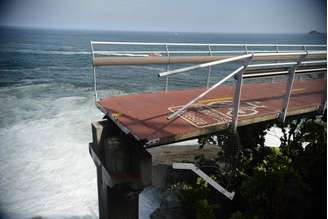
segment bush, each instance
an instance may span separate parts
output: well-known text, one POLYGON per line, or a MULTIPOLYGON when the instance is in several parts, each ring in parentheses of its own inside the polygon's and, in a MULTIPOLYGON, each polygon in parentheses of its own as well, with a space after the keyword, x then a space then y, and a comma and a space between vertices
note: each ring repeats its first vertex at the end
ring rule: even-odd
POLYGON ((326 218, 326 159, 326 123, 310 118, 305 119, 295 119, 288 121, 285 126, 281 126, 284 134, 280 148, 272 148, 264 147, 264 137, 267 129, 274 124, 259 124, 255 126, 244 127, 239 130, 240 139, 222 133, 211 137, 211 141, 222 147, 223 151, 214 162, 201 157, 197 157, 197 164, 206 172, 217 180, 223 186, 229 190, 233 189, 236 193, 234 200, 230 201, 200 179, 183 181, 176 184, 172 188, 178 195, 187 218, 228 218, 232 219, 247 218, 309 218, 315 215, 319 216, 315 218, 326 218), (239 139, 243 146, 242 150, 235 146, 239 139), (222 165, 223 161, 227 165, 222 165))

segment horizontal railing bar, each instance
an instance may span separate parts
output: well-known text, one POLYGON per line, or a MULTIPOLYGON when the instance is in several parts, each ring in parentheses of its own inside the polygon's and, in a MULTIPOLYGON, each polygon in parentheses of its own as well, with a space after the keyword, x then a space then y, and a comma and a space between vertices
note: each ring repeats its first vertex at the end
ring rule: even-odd
POLYGON ((305 61, 301 63, 303 64, 312 64, 323 63, 327 63, 327 60, 319 60, 315 61, 305 61))
MULTIPOLYGON (((169 116, 168 119, 170 119, 174 118, 181 113, 186 109, 189 107, 198 100, 205 96, 206 95, 214 89, 232 77, 236 74, 238 73, 246 67, 244 66, 242 66, 240 67, 231 73, 227 76, 225 77, 217 83, 195 98, 185 105, 180 109, 169 116)), ((249 56, 247 57, 252 57, 250 56, 249 56)))
MULTIPOLYGON (((244 73, 243 78, 252 78, 265 77, 281 75, 285 75, 289 73, 289 71, 280 71, 276 72, 273 72, 259 73, 245 74, 244 73)), ((296 73, 300 74, 305 73, 321 71, 327 70, 327 68, 317 68, 315 69, 304 69, 296 70, 296 73)))
MULTIPOLYGON (((254 64, 248 65, 248 68, 267 67, 278 66, 283 66, 288 65, 286 66, 293 65, 297 64, 297 62, 282 62, 280 63, 272 63, 258 64, 254 64)), ((302 62, 302 65, 307 64, 316 64, 327 63, 327 61, 325 60, 320 60, 318 61, 306 61, 302 62)))
POLYGON ((91 41, 91 44, 96 45, 149 45, 166 46, 164 45, 173 46, 222 46, 237 47, 241 47, 245 46, 250 47, 254 46, 255 47, 277 47, 275 46, 282 47, 304 47, 302 46, 311 47, 326 47, 326 45, 320 44, 228 44, 208 43, 177 43, 149 42, 122 42, 118 41, 116 42, 96 41, 91 41))
POLYGON ((314 69, 302 69, 296 70, 296 73, 299 73, 310 72, 313 71, 311 72, 316 71, 323 71, 328 69, 326 68, 318 68, 314 69))
MULTIPOLYGON (((147 50, 141 51, 101 51, 97 50, 99 51, 94 51, 94 54, 109 55, 121 55, 123 56, 129 54, 145 54, 145 55, 153 53, 151 54, 165 54, 168 52, 164 51, 145 51, 147 50)), ((170 54, 207 54, 210 52, 206 51, 178 51, 170 50, 170 54)), ((213 50, 212 53, 220 54, 229 53, 245 53, 245 50, 241 50, 235 51, 232 50, 218 51, 213 50)), ((276 51, 274 50, 248 50, 249 53, 273 53, 276 51)), ((303 50, 289 50, 285 52, 301 52, 305 50, 303 50)), ((279 51, 282 53, 285 51, 279 51)), ((319 52, 320 52, 320 50, 316 50, 319 52)))
MULTIPOLYGON (((121 65, 134 65, 157 64, 188 64, 193 63, 193 64, 210 62, 224 59, 228 58, 235 57, 234 55, 213 55, 211 56, 205 55, 201 56, 170 56, 170 58, 166 56, 157 56, 129 57, 131 56, 125 57, 109 57, 104 56, 98 57, 93 57, 92 64, 94 66, 100 66, 121 65)), ((256 57, 252 60, 257 61, 278 61, 296 59, 297 55, 292 56, 276 57, 256 57)), ((315 55, 311 55, 307 56, 306 60, 313 60, 322 59, 326 58, 326 54, 319 54, 315 55)))
POLYGON ((248 65, 248 69, 249 68, 265 67, 280 66, 291 65, 295 64, 298 62, 287 62, 283 63, 272 63, 258 64, 254 64, 248 65))
POLYGON ((297 55, 308 55, 321 54, 325 54, 328 52, 326 51, 310 51, 304 52, 305 51, 301 52, 290 52, 268 53, 260 54, 262 53, 254 53, 254 57, 258 57, 275 56, 280 56, 297 55))
POLYGON ((234 61, 242 60, 246 58, 248 58, 252 56, 252 54, 246 54, 248 55, 243 55, 235 57, 233 57, 221 60, 205 63, 193 66, 182 68, 174 70, 161 73, 158 74, 159 77, 161 77, 176 74, 193 70, 200 68, 211 67, 209 66, 217 65, 234 61))
POLYGON ((260 54, 256 53, 239 56, 210 62, 192 66, 183 68, 177 69, 170 71, 162 72, 157 75, 160 77, 167 76, 185 72, 197 69, 202 68, 208 67, 221 64, 239 60, 244 59, 251 56, 255 57, 259 57, 278 56, 283 56, 300 55, 304 55, 309 54, 307 55, 320 54, 326 54, 326 51, 322 51, 324 52, 309 52, 289 53, 272 53, 260 54))

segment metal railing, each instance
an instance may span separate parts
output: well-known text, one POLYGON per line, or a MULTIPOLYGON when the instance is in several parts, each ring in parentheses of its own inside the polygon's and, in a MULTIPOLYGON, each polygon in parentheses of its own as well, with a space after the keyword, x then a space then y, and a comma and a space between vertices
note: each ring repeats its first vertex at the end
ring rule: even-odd
POLYGON ((310 44, 305 45, 303 44, 228 44, 206 43, 165 43, 163 42, 159 43, 137 42, 112 42, 90 41, 91 48, 93 57, 98 54, 103 55, 120 55, 124 56, 128 54, 135 54, 148 55, 154 53, 158 53, 164 55, 169 53, 172 54, 213 54, 236 53, 250 53, 261 52, 265 53, 287 51, 292 51, 297 52, 310 50, 314 48, 318 49, 326 48, 326 45, 310 44), (154 48, 155 47, 159 47, 163 50, 129 50, 109 51, 95 50, 96 45, 119 46, 141 46, 154 48), (197 47, 204 50, 174 50, 175 47, 183 47, 188 48, 192 47, 194 49, 197 47), (227 48, 227 47, 240 49, 238 50, 220 50, 220 48, 227 48), (266 48, 266 50, 259 50, 259 48, 266 48))
POLYGON ((233 106, 232 121, 232 128, 235 132, 237 126, 241 88, 244 78, 261 77, 273 77, 279 75, 285 75, 289 74, 287 89, 287 93, 284 102, 284 107, 281 114, 281 120, 284 121, 287 112, 291 88, 293 84, 296 73, 309 73, 327 70, 326 65, 326 45, 308 44, 309 45, 291 44, 216 44, 194 43, 155 43, 133 42, 106 42, 90 41, 92 57, 93 77, 94 91, 96 100, 98 100, 96 67, 101 66, 159 64, 166 65, 166 71, 158 74, 159 77, 165 77, 164 91, 168 91, 169 79, 170 76, 179 74, 202 68, 208 68, 208 72, 206 82, 207 90, 186 104, 179 110, 170 115, 167 119, 172 119, 181 114, 195 102, 209 93, 223 83, 233 77, 236 79, 236 89, 233 106), (234 71, 210 87, 212 67, 227 63, 235 62, 238 61, 244 63, 234 71), (170 70, 170 64, 194 64, 201 63, 196 65, 183 68, 170 70), (278 67, 289 68, 286 70, 275 70, 271 72, 261 72, 261 69, 273 68, 278 69, 278 67), (246 70, 259 70, 261 73, 244 74, 246 70), (310 68, 300 69, 296 69, 301 66, 310 66, 310 68), (97 48, 103 46, 111 48, 99 49, 97 48), (261 63, 251 64, 256 61, 262 61, 261 63))
MULTIPOLYGON (((263 53, 265 54, 258 53, 254 53, 245 55, 237 56, 234 57, 221 60, 205 63, 197 65, 184 68, 176 69, 171 71, 163 72, 158 74, 159 77, 168 76, 185 72, 201 68, 209 67, 234 61, 242 60, 251 56, 255 57, 253 58, 260 57, 280 57, 289 56, 310 55, 319 55, 326 54, 326 51, 314 51, 312 52, 300 52, 286 53, 288 52, 282 53, 263 53)), ((294 63, 297 63, 295 62, 290 62, 286 63, 275 63, 263 64, 251 65, 248 67, 259 67, 276 66, 294 63)), ((317 60, 319 61, 315 61, 311 62, 312 61, 305 62, 308 64, 314 64, 318 63, 325 62, 325 60, 317 60)))
POLYGON ((186 170, 190 170, 192 171, 208 183, 215 189, 224 195, 231 200, 233 200, 235 193, 234 191, 230 192, 228 191, 218 183, 215 181, 208 175, 199 168, 193 164, 191 163, 173 163, 172 166, 173 169, 186 170))
MULTIPOLYGON (((241 90, 243 82, 243 78, 248 77, 254 77, 254 74, 244 75, 246 68, 251 67, 262 67, 287 65, 291 65, 288 71, 278 72, 279 75, 285 74, 289 74, 287 86, 287 91, 284 100, 282 111, 279 118, 284 123, 287 114, 290 97, 294 81, 297 68, 302 65, 307 64, 321 64, 326 63, 326 60, 308 61, 304 61, 307 56, 312 55, 326 55, 326 51, 315 51, 311 52, 305 51, 307 52, 289 53, 267 53, 263 54, 259 53, 249 54, 207 63, 197 65, 184 68, 177 69, 170 71, 162 72, 157 75, 160 77, 166 77, 172 75, 183 73, 197 69, 202 68, 210 67, 218 65, 235 61, 245 61, 244 64, 212 86, 180 108, 180 109, 168 116, 168 119, 172 119, 175 118, 183 113, 197 101, 202 98, 229 79, 235 76, 236 83, 233 102, 232 120, 231 127, 233 132, 236 132, 237 127, 238 115, 240 106, 240 102, 241 90), (295 55, 299 56, 296 62, 279 63, 259 64, 249 65, 255 57, 264 57, 287 56, 291 55, 295 55)), ((273 73, 268 73, 256 74, 256 77, 271 76, 278 73, 277 72, 273 73)), ((318 68, 314 70, 318 71, 325 71, 328 69, 326 68, 318 68)), ((326 106, 326 100, 323 104, 326 106)), ((312 69, 308 69, 311 71, 312 69)))
MULTIPOLYGON (((167 72, 170 68, 170 64, 188 64, 203 63, 230 58, 239 54, 260 53, 286 53, 310 51, 325 51, 327 47, 326 45, 311 44, 306 45, 298 44, 227 44, 205 43, 159 43, 137 42, 114 42, 90 41, 92 60, 94 89, 96 100, 98 99, 97 88, 96 66, 126 65, 160 64, 166 65, 167 72)), ((212 69, 209 65, 206 85, 209 87, 212 69)), ((164 90, 168 90, 169 81, 167 76, 165 80, 164 90)), ((265 60, 267 59, 257 56, 257 60, 265 60)), ((279 60, 284 60, 290 58, 285 55, 285 59, 281 58, 279 60)), ((249 68, 256 67, 255 66, 248 66, 249 68)))
POLYGON ((233 55, 255 53, 274 53, 287 52, 322 51, 327 49, 326 45, 310 44, 306 45, 296 44, 215 44, 211 43, 207 44, 203 43, 156 43, 134 42, 106 42, 90 41, 92 56, 92 60, 93 66, 116 65, 129 65, 152 64, 180 64, 201 63, 208 62, 224 58, 223 55, 233 55), (99 47, 104 48, 106 49, 100 49, 99 47))

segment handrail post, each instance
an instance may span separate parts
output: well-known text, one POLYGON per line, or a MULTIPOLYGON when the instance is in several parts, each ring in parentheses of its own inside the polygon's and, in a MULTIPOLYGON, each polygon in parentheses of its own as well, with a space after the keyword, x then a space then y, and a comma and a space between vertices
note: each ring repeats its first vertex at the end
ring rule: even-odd
MULTIPOLYGON (((164 91, 167 92, 168 88, 168 77, 170 76, 166 76, 165 80, 165 84, 164 91)), ((169 45, 165 44, 165 47, 168 59, 170 60, 170 56, 168 46, 169 45)), ((166 71, 169 71, 169 64, 167 64, 166 67, 166 71)), ((170 61, 169 62, 170 64, 170 61)))
POLYGON ((97 88, 96 73, 96 67, 93 67, 93 79, 94 89, 95 103, 98 99, 97 88))
MULTIPOLYGON (((165 84, 164 91, 167 92, 168 90, 168 77, 170 76, 166 76, 165 79, 165 84)), ((168 64, 166 67, 167 72, 169 69, 168 64)))
MULTIPOLYGON (((279 46, 277 45, 275 45, 276 53, 279 53, 279 46)), ((275 78, 273 75, 271 78, 271 83, 274 83, 275 82, 275 78)), ((276 59, 275 63, 279 62, 277 60, 276 59)))
POLYGON ((292 67, 291 67, 289 71, 289 75, 288 79, 286 92, 283 104, 282 111, 279 116, 278 120, 283 123, 284 123, 287 115, 290 98, 294 82, 295 76, 295 72, 297 68, 298 67, 300 66, 308 54, 308 51, 305 55, 301 55, 298 59, 296 64, 292 67))
MULTIPOLYGON (((210 84, 210 80, 212 68, 210 65, 208 68, 207 82, 206 87, 208 88, 210 84)), ((208 44, 209 55, 212 56, 212 53, 211 46, 212 45, 208 44)))
POLYGON ((279 46, 277 45, 275 45, 276 51, 276 53, 279 53, 279 46))
MULTIPOLYGON (((306 45, 303 45, 303 48, 304 52, 308 53, 308 49, 307 49, 306 45)), ((299 74, 297 78, 297 80, 301 80, 301 74, 299 74)), ((301 62, 301 64, 302 64, 302 63, 301 62)))
POLYGON ((245 43, 244 47, 246 54, 249 54, 248 48, 246 44, 245 43))
POLYGON ((247 67, 251 62, 253 58, 253 56, 252 56, 245 62, 244 67, 235 77, 235 89, 233 103, 232 121, 231 125, 232 131, 234 134, 237 132, 238 118, 238 116, 240 105, 241 94, 243 81, 243 75, 247 67))
POLYGON ((90 41, 91 52, 92 56, 91 57, 91 61, 93 68, 93 81, 94 89, 95 103, 98 99, 97 89, 96 74, 96 68, 93 64, 93 61, 95 57, 93 45, 92 41, 90 41))

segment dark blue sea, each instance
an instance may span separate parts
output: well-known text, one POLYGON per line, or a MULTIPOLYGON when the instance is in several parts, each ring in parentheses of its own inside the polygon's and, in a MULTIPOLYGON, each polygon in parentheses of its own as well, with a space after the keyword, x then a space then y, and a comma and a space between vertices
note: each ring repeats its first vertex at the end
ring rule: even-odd
MULTIPOLYGON (((0 168, 0 213, 12 218, 29 218, 39 216, 47 218, 69 218, 74 217, 97 218, 97 199, 95 167, 88 153, 88 144, 91 140, 91 121, 102 119, 102 114, 95 108, 92 87, 92 77, 91 58, 89 40, 110 41, 167 42, 200 43, 266 43, 299 44, 326 44, 326 35, 292 34, 230 34, 196 33, 126 32, 48 30, 34 29, 22 29, 4 27, 0 29, 0 168)), ((99 90, 106 95, 121 95, 138 92, 159 90, 163 89, 163 81, 157 77, 158 73, 165 70, 166 66, 130 66, 122 68, 114 67, 99 70, 99 90)), ((147 188, 140 198, 141 206, 140 213, 141 218, 148 218, 149 213, 160 204, 157 190, 153 188, 147 188)), ((190 76, 184 75, 179 78, 172 78, 169 85, 169 89, 178 89, 187 86, 205 86, 207 77, 190 76)), ((230 69, 224 69, 213 74, 217 79, 225 72, 230 69)))

